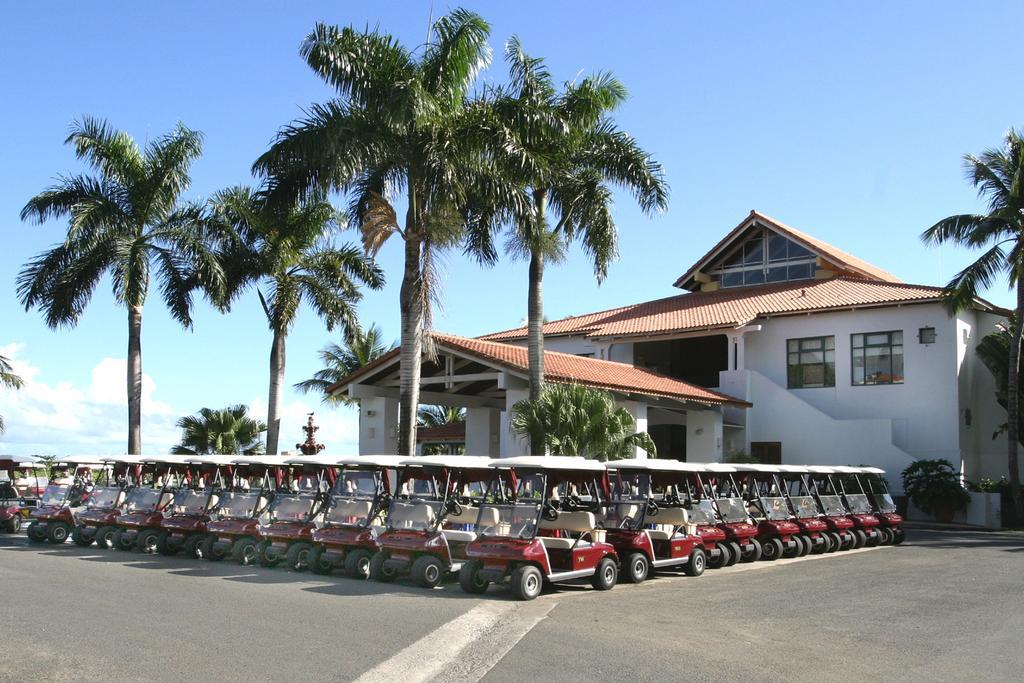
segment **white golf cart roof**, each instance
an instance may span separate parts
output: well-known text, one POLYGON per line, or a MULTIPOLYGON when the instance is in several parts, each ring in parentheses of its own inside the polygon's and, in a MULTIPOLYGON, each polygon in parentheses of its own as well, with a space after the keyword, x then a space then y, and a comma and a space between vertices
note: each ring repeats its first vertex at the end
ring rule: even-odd
POLYGON ((68 465, 83 466, 94 466, 98 467, 102 465, 102 460, 94 456, 67 456, 58 460, 57 463, 68 465))
POLYGON ((658 471, 695 472, 704 472, 704 463, 695 463, 666 459, 648 458, 650 459, 626 459, 604 462, 605 467, 610 470, 624 469, 635 470, 658 471))
POLYGON ((366 466, 386 468, 396 468, 400 466, 402 462, 408 459, 404 456, 390 455, 366 455, 364 456, 351 456, 338 460, 337 464, 343 466, 366 466))
POLYGON ((777 473, 783 471, 782 466, 778 465, 757 463, 737 463, 732 465, 737 472, 777 473))
POLYGON ((495 459, 484 456, 458 455, 436 455, 434 456, 422 456, 401 459, 399 464, 403 466, 412 466, 479 469, 487 469, 495 459))
POLYGON ((834 467, 828 466, 819 466, 813 465, 811 466, 807 466, 804 468, 806 472, 817 474, 832 474, 837 473, 838 470, 834 467))
POLYGON ((887 472, 885 470, 877 467, 869 466, 864 467, 860 467, 856 468, 859 473, 872 474, 884 474, 887 472))
POLYGON ((285 465, 319 466, 318 467, 336 467, 336 457, 330 456, 322 456, 304 455, 306 456, 290 457, 285 461, 285 465))
POLYGON ((282 466, 286 463, 281 456, 273 455, 252 455, 248 456, 235 456, 231 463, 238 465, 254 465, 277 466, 282 466))
POLYGON ((861 469, 857 467, 847 466, 842 466, 838 465, 830 467, 835 473, 848 474, 856 474, 860 473, 861 469))
POLYGON ((491 460, 491 467, 500 468, 516 468, 529 469, 603 471, 606 469, 605 464, 599 461, 576 456, 518 456, 491 460))
POLYGON ((188 460, 197 456, 193 456, 166 454, 168 455, 139 456, 139 462, 146 464, 187 464, 188 460))
POLYGON ((809 472, 809 466, 801 465, 778 465, 779 471, 781 473, 786 473, 801 474, 809 472))
POLYGON ((186 463, 203 465, 208 464, 222 466, 232 464, 235 456, 227 455, 202 455, 200 456, 186 456, 186 463))
POLYGON ((142 456, 136 455, 111 455, 109 456, 100 456, 98 460, 105 465, 124 463, 122 464, 137 464, 142 462, 142 456))

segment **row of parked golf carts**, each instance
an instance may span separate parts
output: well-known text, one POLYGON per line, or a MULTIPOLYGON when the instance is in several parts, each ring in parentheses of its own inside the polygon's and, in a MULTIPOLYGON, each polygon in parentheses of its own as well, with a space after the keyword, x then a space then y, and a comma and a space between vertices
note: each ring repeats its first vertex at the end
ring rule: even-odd
POLYGON ((453 574, 467 593, 482 593, 492 584, 507 584, 518 599, 535 599, 545 584, 588 581, 598 590, 611 589, 620 577, 638 583, 657 570, 677 569, 697 577, 707 568, 903 542, 902 522, 878 468, 699 463, 661 459, 600 462, 575 457, 533 456, 494 459, 472 456, 429 456, 410 458, 384 455, 341 458, 257 456, 70 458, 59 464, 27 531, 30 541, 60 544, 70 537, 77 545, 120 549, 273 566, 389 582, 408 574, 419 586, 434 587, 453 574))

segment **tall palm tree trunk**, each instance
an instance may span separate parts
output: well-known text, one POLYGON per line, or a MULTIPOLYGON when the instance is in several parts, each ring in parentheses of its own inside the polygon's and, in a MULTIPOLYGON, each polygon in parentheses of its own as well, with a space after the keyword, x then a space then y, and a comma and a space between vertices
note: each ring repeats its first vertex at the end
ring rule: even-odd
POLYGON ((127 376, 128 420, 129 425, 128 454, 137 455, 142 453, 141 434, 142 359, 141 342, 142 306, 130 306, 128 313, 128 343, 127 376))
POLYGON ((1018 428, 1019 424, 1018 387, 1020 364, 1020 353, 1024 307, 1024 280, 1019 272, 1016 284, 1017 302, 1012 337, 1009 350, 1009 370, 1007 378, 1007 429, 1009 482, 1017 523, 1020 524, 1024 518, 1024 500, 1021 490, 1018 460, 1018 428))
MULTIPOLYGON (((535 220, 535 227, 538 237, 531 251, 531 258, 529 266, 528 323, 529 399, 534 402, 539 399, 544 382, 544 368, 543 304, 544 244, 541 238, 546 230, 545 223, 546 193, 542 191, 534 192, 535 220)), ((542 433, 531 434, 531 454, 543 455, 545 451, 545 439, 542 433)))
POLYGON ((400 383, 398 454, 410 457, 415 456, 417 419, 420 389, 424 303, 423 298, 421 264, 422 241, 416 234, 407 234, 405 241, 405 259, 403 279, 400 291, 401 328, 400 359, 401 374, 400 383))
POLYGON ((280 416, 282 396, 281 391, 284 381, 286 360, 285 333, 275 329, 270 356, 270 375, 268 401, 267 432, 266 454, 274 455, 278 453, 280 429, 280 416))

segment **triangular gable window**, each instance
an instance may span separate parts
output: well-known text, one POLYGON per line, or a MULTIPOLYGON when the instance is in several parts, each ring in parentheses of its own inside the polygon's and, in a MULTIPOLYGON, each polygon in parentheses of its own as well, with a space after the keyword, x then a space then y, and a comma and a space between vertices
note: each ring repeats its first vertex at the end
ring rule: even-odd
POLYGON ((812 252, 780 234, 758 225, 743 242, 735 246, 722 258, 713 263, 706 271, 712 280, 724 288, 806 279, 814 277, 816 255, 812 252))

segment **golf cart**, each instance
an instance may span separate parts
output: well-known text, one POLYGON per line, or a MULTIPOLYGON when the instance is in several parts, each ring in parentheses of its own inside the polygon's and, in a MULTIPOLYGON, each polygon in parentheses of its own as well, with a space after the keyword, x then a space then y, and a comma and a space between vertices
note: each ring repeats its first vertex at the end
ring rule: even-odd
POLYGON ((540 594, 544 584, 589 579, 596 590, 609 590, 617 583, 619 558, 614 546, 605 541, 605 531, 600 529, 598 519, 605 516, 610 495, 607 471, 601 462, 578 457, 556 456, 521 456, 495 460, 490 467, 515 475, 508 478, 516 483, 515 496, 505 496, 499 482, 491 481, 488 498, 481 506, 477 523, 479 536, 465 547, 468 562, 462 565, 459 578, 463 591, 482 594, 490 583, 508 583, 514 596, 521 600, 532 600, 540 594))
POLYGON ((694 525, 696 534, 700 539, 706 554, 706 567, 714 569, 735 565, 739 560, 742 551, 737 543, 735 547, 728 541, 728 534, 724 527, 719 526, 721 520, 713 498, 708 495, 698 474, 706 471, 707 463, 680 462, 670 471, 664 472, 666 491, 666 495, 673 504, 678 499, 681 506, 686 510, 688 523, 694 525))
POLYGON ((831 466, 833 472, 827 475, 827 485, 832 493, 837 493, 847 512, 847 516, 854 522, 855 548, 878 545, 881 540, 881 534, 879 529, 880 519, 873 514, 872 504, 866 493, 861 489, 857 476, 860 472, 859 468, 847 466, 831 466))
POLYGON ((331 459, 314 456, 304 456, 285 460, 287 478, 286 489, 276 494, 268 509, 269 521, 258 528, 259 541, 257 552, 259 563, 265 567, 273 567, 284 561, 288 567, 296 571, 303 571, 310 568, 310 555, 313 549, 312 536, 323 513, 335 480, 337 464, 331 459))
POLYGON ((846 550, 858 547, 861 537, 855 533, 855 522, 849 517, 840 492, 834 488, 830 475, 836 472, 833 467, 819 466, 806 466, 801 477, 805 482, 805 487, 817 502, 828 528, 828 532, 835 542, 838 537, 839 543, 837 550, 846 550))
POLYGON ((377 537, 383 530, 383 516, 389 506, 399 467, 405 457, 392 455, 346 457, 337 463, 341 468, 324 513, 322 526, 312 532, 314 547, 309 559, 310 567, 314 573, 326 575, 341 567, 348 577, 360 579, 368 579, 370 561, 379 548, 377 537))
POLYGON ((694 476, 705 495, 714 500, 714 506, 718 519, 718 527, 726 533, 726 543, 730 551, 730 565, 739 562, 754 562, 760 559, 762 551, 761 545, 757 537, 759 528, 753 524, 744 499, 744 493, 734 476, 737 471, 733 465, 721 463, 707 463, 694 472, 694 476))
POLYGON ((466 548, 476 537, 474 527, 483 514, 479 506, 489 490, 492 495, 509 485, 510 470, 491 469, 492 458, 479 456, 437 455, 402 460, 395 493, 388 509, 386 530, 376 539, 380 548, 371 558, 368 577, 377 581, 388 582, 407 572, 419 586, 430 588, 437 587, 448 573, 458 572, 466 559, 466 548))
POLYGON ((157 551, 163 555, 173 555, 182 550, 190 557, 198 557, 199 547, 207 535, 207 526, 218 505, 220 491, 223 487, 223 470, 231 464, 231 456, 198 456, 186 460, 186 476, 187 487, 178 490, 166 516, 162 519, 157 544, 157 551))
POLYGON ((704 571, 708 556, 694 526, 689 523, 687 512, 678 496, 669 493, 677 478, 668 473, 678 472, 682 463, 672 460, 646 459, 625 459, 604 463, 609 472, 611 501, 604 523, 606 539, 615 549, 622 562, 620 573, 628 582, 639 583, 646 579, 652 569, 680 567, 690 576, 700 576, 704 571))
POLYGON ((122 509, 129 488, 137 484, 141 475, 142 465, 136 456, 121 456, 114 458, 103 458, 101 464, 101 476, 94 481, 94 486, 85 509, 76 516, 76 525, 71 534, 74 544, 84 547, 89 546, 95 541, 100 548, 112 548, 117 528, 116 523, 122 509))
POLYGON ((802 498, 788 496, 786 476, 803 472, 802 467, 761 464, 735 464, 736 476, 743 482, 744 496, 748 512, 757 525, 759 542, 761 546, 761 560, 773 561, 785 556, 790 557, 823 552, 830 546, 824 535, 828 525, 818 517, 817 505, 812 497, 802 498))
POLYGON ((127 493, 122 511, 116 520, 117 531, 112 538, 113 547, 122 550, 136 549, 146 553, 156 553, 161 524, 165 512, 174 500, 178 489, 183 485, 186 466, 184 456, 167 455, 155 457, 144 457, 140 459, 142 464, 139 481, 127 493))
POLYGON ((898 545, 904 541, 905 533, 902 527, 903 517, 896 512, 896 506, 889 492, 885 476, 885 471, 876 467, 859 467, 853 476, 861 492, 867 494, 873 512, 879 521, 878 529, 880 536, 880 543, 898 545))
POLYGON ((219 495, 216 520, 211 521, 206 525, 207 534, 198 547, 198 556, 213 561, 219 561, 229 556, 235 561, 245 565, 252 565, 258 560, 259 528, 262 521, 268 521, 267 510, 274 498, 276 489, 283 483, 284 461, 280 456, 262 456, 235 457, 224 470, 228 477, 223 481, 226 485, 219 495))
POLYGON ((87 501, 93 487, 92 472, 102 467, 92 458, 68 457, 52 466, 50 479, 36 509, 32 511, 27 532, 29 541, 39 543, 48 541, 53 544, 62 544, 67 540, 76 524, 75 516, 78 511, 87 501))
POLYGON ((23 514, 29 512, 16 486, 16 477, 18 469, 26 464, 30 466, 34 463, 6 457, 0 460, 0 469, 6 473, 6 478, 0 481, 0 532, 13 533, 18 533, 21 529, 23 514))

